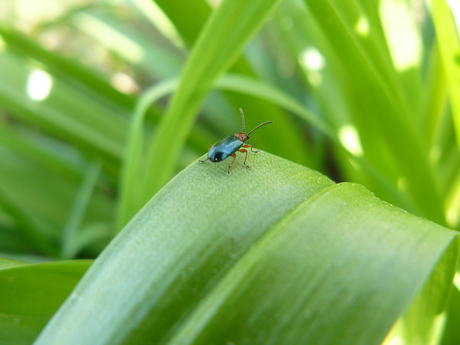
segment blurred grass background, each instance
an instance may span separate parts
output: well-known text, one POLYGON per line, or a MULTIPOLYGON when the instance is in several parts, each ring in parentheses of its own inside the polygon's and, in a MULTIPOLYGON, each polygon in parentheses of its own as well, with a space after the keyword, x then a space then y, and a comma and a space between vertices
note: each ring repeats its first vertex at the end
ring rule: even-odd
MULTIPOLYGON (((0 257, 42 261, 52 258, 94 258, 152 195, 177 172, 206 152, 209 145, 225 136, 241 130, 238 108, 244 108, 248 129, 268 119, 276 123, 255 134, 251 141, 256 147, 318 170, 338 181, 353 181, 363 184, 384 200, 453 229, 459 229, 460 209, 459 136, 459 73, 458 6, 442 1, 435 2, 386 0, 378 1, 281 1, 268 20, 257 32, 248 44, 216 33, 216 45, 207 56, 194 56, 179 82, 179 77, 209 15, 219 1, 179 1, 119 0, 107 1, 1 0, 0 8, 0 257), (169 108, 171 92, 188 84, 191 100, 169 108), (234 52, 236 58, 224 60, 229 66, 219 65, 219 54, 225 56, 234 52), (197 71, 198 67, 211 74, 207 80, 197 71), (195 85, 204 85, 200 96, 195 85), (226 72, 214 87, 215 78, 226 72), (237 56, 240 45, 245 51, 237 56)), ((252 24, 254 13, 229 20, 229 31, 252 24)))

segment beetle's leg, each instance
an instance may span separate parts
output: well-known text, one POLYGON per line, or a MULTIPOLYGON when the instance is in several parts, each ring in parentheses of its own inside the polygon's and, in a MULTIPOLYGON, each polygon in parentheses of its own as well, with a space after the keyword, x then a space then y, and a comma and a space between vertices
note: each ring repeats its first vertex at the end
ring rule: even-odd
POLYGON ((234 153, 230 155, 234 158, 233 159, 229 166, 228 167, 228 174, 230 174, 230 169, 234 162, 236 158, 236 154, 234 153))
POLYGON ((260 151, 258 150, 254 150, 252 145, 248 144, 244 144, 246 145, 241 146, 245 148, 250 148, 251 152, 257 153, 260 151))
POLYGON ((243 162, 243 163, 246 168, 252 168, 246 164, 246 163, 248 156, 248 151, 245 149, 241 149, 237 151, 241 152, 246 153, 245 158, 243 162))

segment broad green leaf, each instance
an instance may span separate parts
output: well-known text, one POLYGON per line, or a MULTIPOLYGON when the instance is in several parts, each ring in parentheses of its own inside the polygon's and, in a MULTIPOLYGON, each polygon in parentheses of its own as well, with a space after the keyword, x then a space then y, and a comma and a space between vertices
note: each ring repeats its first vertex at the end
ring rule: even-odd
MULTIPOLYGON (((442 311, 447 291, 451 285, 458 251, 457 234, 431 222, 411 215, 378 199, 362 186, 347 183, 337 184, 317 172, 261 151, 251 154, 248 161, 253 169, 244 169, 241 155, 227 175, 228 162, 193 164, 178 175, 153 198, 124 229, 96 261, 74 291, 75 298, 68 299, 37 340, 36 345, 70 344, 211 344, 380 344, 412 302, 425 308, 432 304, 437 314, 442 311), (436 291, 435 299, 425 297, 423 285, 430 291, 436 291), (437 289, 432 290, 430 275, 436 276, 437 289)), ((428 314, 419 325, 433 324, 432 314, 428 314)), ((423 329, 418 328, 421 337, 428 338, 423 329)))
POLYGON ((0 345, 10 345, 31 344, 48 321, 67 297, 90 265, 92 261, 70 261, 30 264, 10 260, 0 259, 0 345))

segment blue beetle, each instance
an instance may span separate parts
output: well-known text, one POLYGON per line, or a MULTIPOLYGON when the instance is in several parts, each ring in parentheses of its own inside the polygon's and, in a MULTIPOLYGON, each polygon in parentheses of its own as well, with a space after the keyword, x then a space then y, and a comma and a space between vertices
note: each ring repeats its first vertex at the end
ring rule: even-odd
POLYGON ((272 121, 268 121, 261 124, 256 127, 250 131, 246 135, 245 120, 243 111, 240 107, 240 111, 242 119, 242 127, 243 131, 236 133, 225 138, 210 147, 208 153, 207 158, 198 162, 203 163, 208 160, 212 162, 219 162, 224 160, 230 156, 234 157, 228 168, 227 172, 230 174, 230 169, 234 162, 236 158, 236 151, 246 153, 246 155, 243 163, 246 168, 251 168, 246 163, 248 156, 248 152, 245 148, 250 148, 251 152, 257 152, 259 151, 254 151, 252 145, 246 144, 244 143, 249 139, 249 135, 257 129, 264 125, 269 124, 274 122, 272 121))

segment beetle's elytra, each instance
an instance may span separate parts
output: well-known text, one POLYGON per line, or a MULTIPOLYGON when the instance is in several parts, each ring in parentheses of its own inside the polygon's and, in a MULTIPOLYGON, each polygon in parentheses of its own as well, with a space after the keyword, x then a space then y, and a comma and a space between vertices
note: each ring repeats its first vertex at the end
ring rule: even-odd
POLYGON ((245 121, 244 114, 242 109, 240 107, 240 111, 242 119, 242 127, 243 131, 234 134, 229 136, 210 146, 207 157, 205 160, 198 162, 203 163, 208 160, 212 162, 219 162, 224 160, 230 156, 234 157, 228 168, 227 172, 230 174, 230 169, 234 162, 236 158, 236 152, 242 152, 246 154, 243 163, 246 168, 251 168, 246 163, 248 156, 248 152, 247 148, 250 148, 251 152, 257 152, 259 151, 254 151, 252 145, 246 144, 244 143, 249 139, 249 135, 257 129, 267 124, 273 123, 273 121, 268 121, 261 124, 257 126, 246 134, 245 121))

